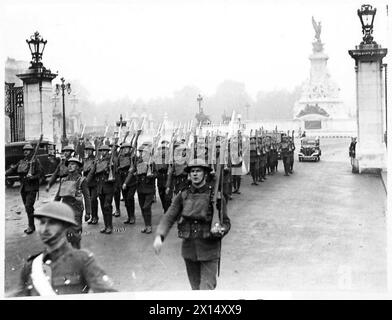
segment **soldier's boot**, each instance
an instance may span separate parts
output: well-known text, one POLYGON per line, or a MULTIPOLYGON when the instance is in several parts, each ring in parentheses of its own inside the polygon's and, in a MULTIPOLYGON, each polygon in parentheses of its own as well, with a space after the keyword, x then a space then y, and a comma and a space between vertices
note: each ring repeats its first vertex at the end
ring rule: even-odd
POLYGON ((141 233, 148 233, 146 234, 152 233, 151 218, 151 214, 150 210, 146 209, 143 209, 142 211, 142 215, 144 220, 145 226, 141 231, 141 233))
POLYGON ((101 233, 105 233, 107 229, 107 216, 104 214, 103 213, 104 226, 105 227, 100 230, 101 233))
POLYGON ((239 191, 241 184, 241 177, 239 176, 235 179, 237 179, 236 186, 236 192, 237 194, 241 194, 241 192, 239 191))
POLYGON ((34 219, 33 212, 29 212, 28 215, 28 225, 27 229, 24 230, 24 233, 28 234, 32 234, 35 230, 34 219))
POLYGON ((107 227, 105 233, 106 234, 111 234, 113 231, 112 217, 113 216, 109 215, 107 217, 107 227))
POLYGON ((127 199, 125 203, 126 211, 127 211, 127 215, 128 217, 126 221, 124 221, 124 224, 134 224, 135 222, 135 208, 134 199, 127 199))

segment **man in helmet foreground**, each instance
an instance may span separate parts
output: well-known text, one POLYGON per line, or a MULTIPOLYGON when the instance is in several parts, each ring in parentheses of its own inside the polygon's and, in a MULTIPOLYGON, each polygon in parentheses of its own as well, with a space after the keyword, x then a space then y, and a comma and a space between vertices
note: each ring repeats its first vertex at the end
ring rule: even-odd
POLYGON ((184 170, 190 174, 191 184, 189 187, 179 193, 174 199, 172 204, 166 213, 162 218, 157 229, 155 240, 153 245, 156 253, 159 254, 164 240, 167 236, 173 224, 178 220, 178 236, 183 239, 182 244, 182 255, 185 261, 188 277, 193 290, 213 290, 216 286, 216 279, 220 256, 221 238, 228 233, 230 226, 230 220, 227 215, 225 201, 224 197, 221 197, 222 219, 222 226, 220 230, 216 232, 211 232, 211 223, 214 210, 218 209, 212 205, 213 193, 213 187, 206 183, 206 177, 211 172, 211 168, 201 159, 195 159, 190 162, 184 170))
POLYGON ((32 256, 28 259, 21 272, 21 276, 17 291, 15 296, 53 296, 59 294, 76 294, 92 292, 111 292, 115 291, 111 280, 97 263, 92 253, 85 250, 74 249, 68 242, 66 237, 66 233, 70 226, 77 226, 74 216, 74 212, 67 204, 60 202, 51 202, 44 206, 33 215, 38 220, 37 229, 39 236, 44 246, 44 250, 39 254, 32 256))

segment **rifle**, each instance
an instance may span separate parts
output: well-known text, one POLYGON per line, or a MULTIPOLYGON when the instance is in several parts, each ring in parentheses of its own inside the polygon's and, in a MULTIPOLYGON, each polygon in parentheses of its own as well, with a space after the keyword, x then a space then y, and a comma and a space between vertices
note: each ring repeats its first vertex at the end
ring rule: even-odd
MULTIPOLYGON (((219 155, 216 165, 217 167, 215 175, 215 180, 214 191, 213 196, 211 200, 211 204, 213 212, 213 215, 211 224, 211 228, 210 232, 214 235, 222 235, 222 212, 225 201, 223 195, 223 164, 221 163, 223 158, 222 153, 223 155, 222 148, 222 142, 221 145, 219 155), (220 210, 217 209, 218 195, 219 193, 220 202, 221 206, 220 210), (221 187, 220 194, 219 191, 219 187, 221 187)), ((219 257, 218 270, 218 277, 220 272, 220 259, 219 257)), ((221 250, 221 239, 219 239, 219 253, 221 250)))
POLYGON ((34 169, 33 168, 36 158, 38 152, 39 146, 41 143, 43 139, 43 134, 41 134, 40 137, 39 141, 38 141, 34 151, 33 155, 30 160, 29 163, 29 170, 27 174, 27 178, 28 176, 29 178, 33 176, 34 169))
POLYGON ((153 141, 149 156, 148 163, 147 172, 147 176, 152 176, 151 161, 152 157, 153 159, 155 149, 157 146, 160 138, 161 132, 163 126, 163 122, 162 122, 158 129, 157 133, 153 139, 153 141))
POLYGON ((169 194, 172 181, 172 177, 174 166, 174 144, 176 140, 178 132, 178 128, 177 128, 173 131, 169 147, 169 160, 168 162, 169 166, 167 174, 166 190, 166 194, 169 194))
POLYGON ((109 171, 108 182, 111 182, 115 180, 115 178, 113 172, 113 161, 114 155, 116 151, 116 147, 119 137, 116 137, 113 142, 113 145, 111 151, 111 155, 109 163, 109 171))

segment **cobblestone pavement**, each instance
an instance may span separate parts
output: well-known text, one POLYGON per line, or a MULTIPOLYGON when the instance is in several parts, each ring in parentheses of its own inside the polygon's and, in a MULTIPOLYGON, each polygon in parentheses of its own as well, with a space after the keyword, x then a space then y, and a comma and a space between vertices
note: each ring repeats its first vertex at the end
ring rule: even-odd
MULTIPOLYGON (((386 194, 379 176, 352 174, 348 154, 349 139, 321 139, 322 156, 320 162, 299 162, 295 159, 294 174, 289 177, 283 175, 283 166, 280 160, 278 172, 257 186, 250 186, 250 176, 243 176, 240 195, 233 195, 233 200, 229 202, 229 213, 233 229, 223 241, 221 269, 217 290, 272 290, 309 292, 313 291, 368 292, 385 292, 387 288, 386 225, 386 194)), ((121 291, 133 291, 190 290, 183 261, 180 255, 180 243, 175 227, 170 233, 159 256, 154 255, 152 246, 154 234, 147 235, 139 232, 143 224, 138 205, 136 210, 137 222, 131 226, 122 224, 126 214, 124 204, 121 201, 122 217, 113 219, 115 231, 111 236, 98 233, 103 221, 95 226, 83 224, 82 246, 94 252, 97 259, 114 281, 116 287, 121 291)), ((26 257, 41 250, 37 233, 28 236, 23 233, 27 220, 17 186, 5 190, 5 294, 14 287, 26 257)), ((56 189, 55 185, 48 194, 41 188, 36 208, 53 198, 56 189)), ((159 200, 153 207, 153 229, 157 225, 163 213, 159 200)), ((300 146, 296 141, 297 152, 300 146)))

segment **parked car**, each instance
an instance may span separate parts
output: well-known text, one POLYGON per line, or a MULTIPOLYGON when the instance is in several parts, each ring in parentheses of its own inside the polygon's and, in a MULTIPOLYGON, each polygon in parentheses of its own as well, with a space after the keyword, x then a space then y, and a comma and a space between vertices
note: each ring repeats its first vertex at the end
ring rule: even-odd
MULTIPOLYGON (((41 183, 45 182, 46 178, 50 177, 55 170, 57 166, 61 159, 56 155, 56 147, 54 143, 46 140, 43 140, 40 144, 39 148, 37 152, 37 156, 40 161, 44 171, 44 175, 42 178, 41 183)), ((12 164, 16 164, 20 160, 24 158, 23 147, 26 143, 30 143, 35 149, 37 141, 22 141, 18 142, 7 143, 5 146, 5 165, 6 171, 12 164)), ((19 180, 19 175, 12 175, 5 178, 6 186, 12 187, 15 182, 19 180)))
POLYGON ((320 142, 318 137, 305 137, 301 139, 301 146, 299 154, 298 152, 298 157, 300 162, 305 160, 318 161, 320 160, 321 155, 320 142))

